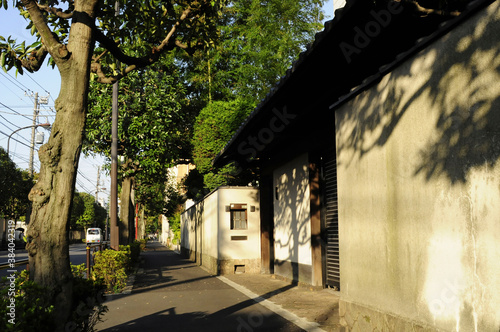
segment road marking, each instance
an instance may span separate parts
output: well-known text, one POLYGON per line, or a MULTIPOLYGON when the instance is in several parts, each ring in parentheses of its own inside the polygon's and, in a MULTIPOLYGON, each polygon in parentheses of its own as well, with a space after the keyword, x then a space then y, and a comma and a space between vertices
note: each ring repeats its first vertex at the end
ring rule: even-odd
POLYGON ((318 323, 309 322, 305 319, 300 317, 293 313, 270 301, 263 298, 257 294, 238 284, 222 276, 217 276, 217 278, 223 282, 239 291, 257 303, 263 306, 277 314, 283 318, 291 322, 301 328, 309 332, 327 332, 320 328, 318 323))

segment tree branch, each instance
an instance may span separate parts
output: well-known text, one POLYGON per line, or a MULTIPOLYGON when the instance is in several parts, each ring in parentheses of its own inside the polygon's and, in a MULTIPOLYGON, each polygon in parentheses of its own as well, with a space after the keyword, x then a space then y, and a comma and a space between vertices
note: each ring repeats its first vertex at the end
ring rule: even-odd
POLYGON ((64 45, 59 42, 59 41, 48 26, 42 13, 36 1, 30 0, 21 0, 22 6, 26 8, 30 15, 31 20, 36 27, 42 38, 42 42, 46 49, 53 57, 55 61, 57 61, 62 58, 66 58, 69 53, 64 45))
POLYGON ((424 7, 423 6, 419 4, 418 0, 394 0, 395 2, 399 2, 412 8, 414 11, 422 16, 436 15, 448 17, 454 17, 458 16, 462 13, 461 12, 456 10, 454 11, 448 11, 440 9, 435 9, 424 7))
POLYGON ((38 71, 46 57, 48 53, 47 49, 43 44, 42 46, 39 50, 35 51, 34 51, 25 59, 20 60, 23 67, 24 68, 30 72, 34 72, 38 71))
POLYGON ((173 38, 177 29, 188 17, 191 12, 191 7, 189 7, 184 10, 179 18, 169 31, 167 35, 157 47, 153 47, 150 53, 142 57, 134 57, 124 54, 116 42, 106 36, 96 27, 94 27, 94 33, 95 39, 115 57, 119 61, 127 65, 128 66, 117 75, 111 76, 107 76, 102 69, 102 66, 96 61, 92 63, 91 68, 92 72, 98 75, 98 82, 103 83, 111 84, 119 80, 133 71, 148 66, 157 61, 162 53, 173 49, 176 47, 186 50, 190 48, 185 44, 180 41, 173 38))
POLYGON ((44 5, 37 3, 39 4, 37 4, 40 9, 52 14, 53 14, 60 18, 64 19, 68 19, 73 17, 73 12, 71 11, 63 11, 62 9, 48 6, 49 5, 44 5))

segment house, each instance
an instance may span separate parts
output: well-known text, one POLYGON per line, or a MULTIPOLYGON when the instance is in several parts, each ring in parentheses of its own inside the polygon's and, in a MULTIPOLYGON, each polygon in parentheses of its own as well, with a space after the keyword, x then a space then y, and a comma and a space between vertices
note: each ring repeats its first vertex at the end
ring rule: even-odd
POLYGON ((209 193, 204 199, 184 211, 181 216, 181 254, 198 264, 214 275, 236 273, 260 273, 260 248, 259 193, 258 189, 251 187, 222 186, 209 193))
POLYGON ((473 0, 457 17, 425 14, 395 2, 377 2, 350 0, 335 16, 277 85, 247 119, 214 161, 217 166, 232 161, 260 172, 261 260, 262 270, 314 285, 332 288, 339 291, 341 323, 349 330, 424 331, 499 331, 500 325, 500 253, 500 164, 500 12, 499 1, 473 0))

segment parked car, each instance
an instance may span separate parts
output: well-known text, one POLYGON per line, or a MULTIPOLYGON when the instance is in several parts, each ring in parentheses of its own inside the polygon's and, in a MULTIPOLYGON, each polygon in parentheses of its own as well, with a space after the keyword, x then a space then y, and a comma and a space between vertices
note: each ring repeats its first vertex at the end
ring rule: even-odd
POLYGON ((87 245, 92 244, 99 244, 103 242, 103 237, 102 230, 99 228, 88 228, 86 234, 86 241, 87 245))

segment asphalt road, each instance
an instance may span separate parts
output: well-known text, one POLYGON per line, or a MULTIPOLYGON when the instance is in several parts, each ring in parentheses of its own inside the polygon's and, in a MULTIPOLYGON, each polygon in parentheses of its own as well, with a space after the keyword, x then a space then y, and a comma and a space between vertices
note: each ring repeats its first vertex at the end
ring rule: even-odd
MULTIPOLYGON (((77 265, 84 263, 86 263, 86 245, 87 244, 83 243, 76 244, 70 245, 70 260, 72 264, 77 265)), ((8 272, 14 270, 19 272, 25 269, 27 265, 21 265, 11 269, 6 269, 0 270, 0 278, 11 274, 13 272, 8 272)), ((22 249, 15 249, 15 260, 18 261, 23 260, 28 258, 28 254, 26 250, 22 249)), ((4 251, 0 251, 0 264, 7 263, 9 251, 2 250, 4 251)))

